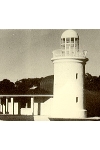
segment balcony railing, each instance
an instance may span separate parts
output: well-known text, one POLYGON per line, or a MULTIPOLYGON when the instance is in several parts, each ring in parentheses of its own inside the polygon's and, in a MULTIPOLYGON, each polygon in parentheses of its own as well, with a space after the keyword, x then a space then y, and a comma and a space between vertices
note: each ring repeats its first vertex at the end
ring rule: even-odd
POLYGON ((79 51, 74 50, 76 51, 72 50, 74 51, 68 49, 64 50, 66 49, 57 49, 59 50, 54 50, 53 53, 53 58, 62 57, 77 57, 86 58, 87 51, 85 50, 81 52, 79 51))

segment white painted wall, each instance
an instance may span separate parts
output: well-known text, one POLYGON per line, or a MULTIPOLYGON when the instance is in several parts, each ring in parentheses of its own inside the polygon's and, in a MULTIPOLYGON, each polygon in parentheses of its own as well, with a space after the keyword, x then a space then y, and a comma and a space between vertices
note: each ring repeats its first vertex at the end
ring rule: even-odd
MULTIPOLYGON (((13 106, 11 102, 9 102, 8 105, 8 110, 9 114, 13 114, 13 106)), ((17 115, 18 113, 18 103, 16 103, 18 102, 14 103, 14 114, 17 115)))
POLYGON ((38 115, 38 103, 34 103, 34 115, 38 115))
POLYGON ((83 91, 84 85, 84 83, 85 61, 86 63, 85 58, 59 58, 53 60, 54 66, 54 96, 52 108, 51 115, 51 117, 56 118, 82 118, 86 117, 86 111, 84 108, 84 89, 83 91), (78 78, 76 80, 76 74, 78 74, 78 78), (76 97, 78 97, 78 102, 76 102, 76 97))
POLYGON ((21 108, 21 115, 32 115, 32 111, 33 112, 31 108, 21 108))
POLYGON ((52 100, 54 99, 51 98, 49 99, 43 103, 41 103, 41 115, 44 116, 50 116, 51 112, 52 100))

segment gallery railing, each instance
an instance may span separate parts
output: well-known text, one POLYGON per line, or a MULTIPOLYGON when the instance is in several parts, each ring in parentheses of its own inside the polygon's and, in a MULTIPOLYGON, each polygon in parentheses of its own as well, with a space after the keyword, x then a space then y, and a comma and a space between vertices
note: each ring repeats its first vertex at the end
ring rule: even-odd
POLYGON ((65 49, 67 50, 63 49, 59 49, 55 50, 51 53, 53 53, 53 58, 62 57, 80 57, 85 58, 87 53, 87 51, 86 50, 82 51, 77 51, 73 49, 74 50, 65 49))

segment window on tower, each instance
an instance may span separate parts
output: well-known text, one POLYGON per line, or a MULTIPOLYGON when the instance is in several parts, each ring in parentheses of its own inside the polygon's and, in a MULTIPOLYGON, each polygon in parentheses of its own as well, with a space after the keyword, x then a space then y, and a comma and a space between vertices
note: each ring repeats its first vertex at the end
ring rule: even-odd
POLYGON ((76 97, 76 103, 78 103, 78 97, 76 97))
POLYGON ((78 38, 75 38, 75 47, 78 47, 78 38))
POLYGON ((78 38, 75 38, 75 42, 79 41, 78 40, 78 38))
POLYGON ((76 73, 76 79, 78 79, 78 73, 76 73))
POLYGON ((63 38, 63 43, 65 43, 65 38, 63 38))
POLYGON ((71 43, 74 43, 74 38, 71 38, 71 43))
POLYGON ((70 43, 70 38, 66 38, 66 43, 70 43))

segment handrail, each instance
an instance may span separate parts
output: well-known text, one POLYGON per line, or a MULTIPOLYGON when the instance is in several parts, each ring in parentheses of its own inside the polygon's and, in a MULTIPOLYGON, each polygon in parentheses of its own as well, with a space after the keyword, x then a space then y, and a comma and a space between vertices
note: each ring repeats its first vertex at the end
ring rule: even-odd
POLYGON ((79 57, 86 58, 86 55, 87 51, 76 51, 76 49, 65 49, 67 50, 63 49, 59 49, 55 50, 51 53, 53 53, 53 58, 61 57, 65 58, 63 57, 78 57, 81 58, 79 57), (75 52, 74 54, 73 50, 75 50, 75 52), (71 50, 72 50, 72 51, 71 51, 71 50))

